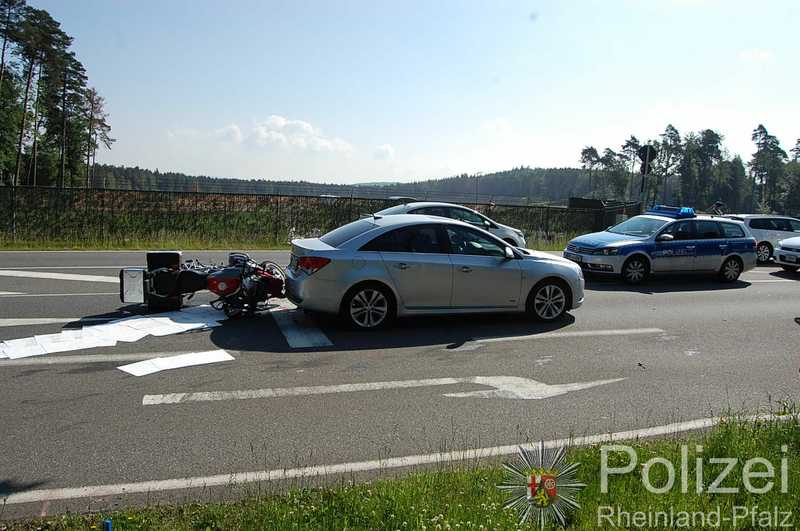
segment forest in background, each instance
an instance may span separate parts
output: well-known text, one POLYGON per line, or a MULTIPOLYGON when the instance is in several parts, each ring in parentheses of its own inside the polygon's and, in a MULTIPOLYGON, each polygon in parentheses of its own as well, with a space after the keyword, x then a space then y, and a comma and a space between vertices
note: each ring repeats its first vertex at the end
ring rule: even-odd
POLYGON ((406 183, 351 185, 324 184, 300 181, 250 180, 187 175, 180 173, 99 164, 95 169, 93 186, 119 189, 305 195, 325 195, 368 197, 408 196, 423 199, 443 199, 470 203, 527 204, 564 204, 571 197, 591 197, 605 199, 642 201, 646 204, 663 203, 687 205, 703 210, 720 200, 730 212, 774 212, 800 214, 800 141, 787 153, 762 124, 752 131, 753 153, 747 161, 726 151, 722 134, 711 129, 681 135, 675 127, 669 124, 658 138, 642 142, 632 135, 616 149, 587 146, 579 154, 580 168, 538 168, 522 167, 486 174, 464 174, 446 178, 406 183), (644 144, 654 145, 658 153, 652 164, 652 171, 643 181, 638 150, 644 144))
POLYGON ((99 146, 110 149, 114 141, 103 97, 89 84, 86 70, 71 48, 73 40, 46 11, 28 6, 24 0, 0 0, 0 37, 3 43, 0 58, 0 185, 103 188, 114 189, 300 195, 325 195, 376 198, 400 196, 474 203, 541 204, 564 204, 571 197, 642 201, 646 204, 665 203, 693 206, 702 210, 721 200, 728 211, 800 213, 800 138, 793 147, 784 149, 776 137, 760 124, 752 131, 753 151, 748 157, 729 153, 725 148, 723 133, 710 129, 682 134, 670 124, 660 136, 642 141, 632 135, 615 147, 586 146, 575 157, 581 168, 533 168, 525 166, 486 174, 466 174, 408 183, 382 183, 363 185, 324 184, 297 180, 244 179, 186 175, 182 173, 94 163, 99 146), (650 144, 659 152, 652 164, 652 172, 643 179, 640 172, 639 147, 650 144))
POLYGON ((99 145, 110 148, 113 141, 103 98, 89 83, 86 70, 71 48, 73 40, 45 10, 33 8, 23 0, 0 0, 0 38, 3 44, 0 59, 0 183, 5 185, 74 187, 91 185, 91 169, 99 145))

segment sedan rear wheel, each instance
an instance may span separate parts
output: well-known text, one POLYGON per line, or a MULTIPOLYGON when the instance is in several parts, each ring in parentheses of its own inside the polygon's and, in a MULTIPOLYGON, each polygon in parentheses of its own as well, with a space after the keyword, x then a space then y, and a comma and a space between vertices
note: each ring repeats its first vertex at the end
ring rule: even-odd
POLYGON ((739 260, 736 258, 731 257, 724 262, 720 271, 720 275, 723 281, 728 282, 733 282, 738 279, 742 271, 742 266, 739 260))
POLYGON ((386 288, 378 284, 364 284, 357 287, 350 292, 343 303, 342 314, 354 328, 366 330, 380 328, 386 325, 394 316, 395 311, 393 298, 386 288))
POLYGON ((561 317, 567 311, 567 291, 563 284, 555 280, 550 280, 539 284, 532 291, 528 301, 528 310, 538 319, 544 321, 552 321, 561 317))
POLYGON ((768 263, 772 255, 772 248, 770 244, 766 242, 762 242, 758 244, 756 252, 758 264, 763 264, 768 263))

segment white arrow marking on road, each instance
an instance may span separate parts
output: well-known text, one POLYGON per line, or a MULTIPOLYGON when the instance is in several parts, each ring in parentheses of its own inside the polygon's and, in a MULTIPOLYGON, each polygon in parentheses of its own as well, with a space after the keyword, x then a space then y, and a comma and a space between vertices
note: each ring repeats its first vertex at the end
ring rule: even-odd
POLYGON ((375 382, 348 384, 243 390, 181 393, 144 395, 142 405, 158 405, 197 402, 276 398, 294 396, 301 396, 392 389, 398 389, 471 383, 495 387, 493 390, 448 394, 443 396, 536 400, 561 395, 565 393, 620 381, 625 378, 576 383, 551 385, 527 378, 500 376, 492 377, 467 377, 375 382))
POLYGON ((13 277, 47 279, 77 281, 98 282, 119 284, 119 277, 111 276, 81 275, 77 274, 53 273, 17 270, 0 270, 0 276, 13 277))
POLYGON ((548 332, 518 336, 510 336, 479 338, 467 341, 462 345, 455 348, 447 348, 443 349, 451 352, 470 351, 480 348, 482 344, 500 342, 566 338, 585 337, 593 337, 616 336, 635 335, 658 334, 665 332, 659 328, 634 328, 632 329, 618 329, 596 330, 573 331, 563 332, 548 332))
POLYGON ((490 386, 496 389, 447 394, 443 396, 454 397, 495 398, 529 400, 537 400, 544 399, 565 394, 572 391, 576 391, 602 385, 613 383, 624 380, 623 378, 586 382, 550 385, 530 379, 518 377, 498 376, 494 377, 476 377, 472 379, 472 383, 490 386))

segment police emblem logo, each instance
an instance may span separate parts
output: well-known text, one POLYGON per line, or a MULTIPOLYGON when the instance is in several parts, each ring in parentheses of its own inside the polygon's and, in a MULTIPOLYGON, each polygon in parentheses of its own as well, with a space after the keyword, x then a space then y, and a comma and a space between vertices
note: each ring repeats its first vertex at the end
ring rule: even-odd
POLYGON ((568 523, 568 513, 580 507, 574 496, 587 485, 576 481, 576 472, 580 463, 568 464, 566 460, 566 447, 546 448, 543 442, 539 444, 530 449, 519 447, 516 459, 503 465, 506 471, 505 481, 497 488, 509 492, 509 497, 504 507, 516 510, 521 524, 528 522, 538 524, 542 530, 548 522, 552 522, 564 526, 568 523))

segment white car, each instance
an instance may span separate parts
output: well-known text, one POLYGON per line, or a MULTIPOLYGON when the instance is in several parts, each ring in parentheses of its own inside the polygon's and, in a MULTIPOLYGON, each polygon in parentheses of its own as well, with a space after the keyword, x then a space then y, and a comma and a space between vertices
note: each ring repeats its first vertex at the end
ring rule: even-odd
POLYGON ((384 209, 376 214, 384 216, 399 214, 416 214, 429 215, 453 219, 473 225, 489 232, 513 246, 522 248, 526 246, 525 234, 520 230, 501 224, 480 213, 461 205, 439 202, 410 202, 384 209))
POLYGON ((779 241, 774 251, 775 262, 785 270, 791 272, 796 272, 800 267, 800 237, 794 237, 779 241))
POLYGON ((800 220, 785 216, 750 214, 727 215, 726 217, 744 222, 757 241, 757 259, 759 264, 765 264, 775 255, 775 251, 779 241, 788 238, 800 235, 800 220))

